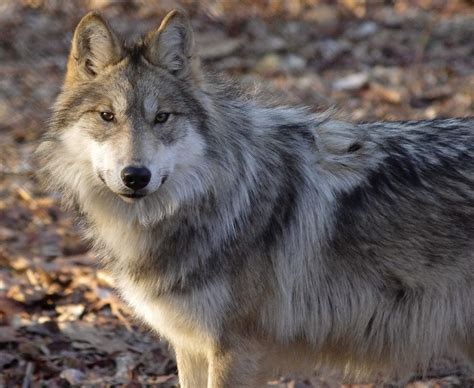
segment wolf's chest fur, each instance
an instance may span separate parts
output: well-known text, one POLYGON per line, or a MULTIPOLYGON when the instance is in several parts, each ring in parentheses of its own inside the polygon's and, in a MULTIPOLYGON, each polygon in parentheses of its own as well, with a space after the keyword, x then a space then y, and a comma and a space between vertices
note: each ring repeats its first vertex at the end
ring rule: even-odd
MULTIPOLYGON (((185 269, 181 275, 180 271, 164 273, 160 270, 160 256, 164 252, 158 248, 162 243, 167 249, 173 244, 169 241, 160 239, 159 232, 154 232, 122 222, 109 223, 110 217, 106 217, 102 214, 92 213, 91 218, 96 220, 94 231, 96 240, 104 250, 103 257, 114 257, 106 264, 115 276, 118 289, 123 297, 133 308, 139 317, 165 338, 173 343, 186 348, 190 347, 203 352, 210 347, 213 340, 218 334, 222 315, 226 312, 230 297, 230 291, 228 285, 219 280, 209 282, 198 290, 191 292, 182 291, 174 292, 168 290, 177 284, 183 284, 178 279, 187 275, 185 269), (129 244, 121 244, 125 239, 129 244)), ((185 256, 192 255, 192 251, 199 250, 194 246, 189 246, 189 250, 179 252, 185 256)), ((179 260, 179 257, 167 257, 164 259, 179 260)))
POLYGON ((153 296, 151 289, 137 283, 126 276, 118 277, 118 288, 122 296, 133 308, 139 317, 166 339, 175 345, 197 352, 206 352, 213 344, 218 331, 217 323, 222 313, 221 309, 225 310, 227 298, 225 287, 216 285, 209 286, 207 290, 202 290, 200 293, 182 297, 170 296, 153 296))

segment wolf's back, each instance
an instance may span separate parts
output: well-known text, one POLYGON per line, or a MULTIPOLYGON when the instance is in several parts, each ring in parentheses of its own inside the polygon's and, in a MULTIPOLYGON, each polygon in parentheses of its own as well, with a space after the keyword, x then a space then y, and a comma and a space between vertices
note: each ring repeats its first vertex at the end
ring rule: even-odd
POLYGON ((392 273, 405 273, 408 283, 418 278, 419 283, 432 282, 435 276, 446 277, 446 269, 450 268, 455 272, 448 275, 471 280, 474 272, 474 118, 361 124, 370 132, 371 142, 376 143, 379 163, 366 171, 364 179, 357 185, 348 190, 339 192, 337 197, 338 207, 335 232, 330 242, 340 258, 347 258, 357 251, 369 265, 391 267, 392 273))

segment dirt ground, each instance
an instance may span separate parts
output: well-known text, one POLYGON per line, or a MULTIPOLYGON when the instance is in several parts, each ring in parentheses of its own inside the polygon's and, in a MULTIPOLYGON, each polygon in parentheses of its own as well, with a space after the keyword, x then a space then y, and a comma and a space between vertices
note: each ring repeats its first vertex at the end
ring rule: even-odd
MULTIPOLYGON (((31 155, 45 127, 51 105, 60 87, 73 28, 86 10, 99 9, 119 33, 136 36, 157 25, 164 13, 176 5, 174 1, 50 0, 0 0, 0 387, 137 386, 173 386, 177 385, 176 366, 170 351, 157 337, 134 319, 126 306, 114 295, 111 278, 97 266, 93 255, 81 240, 71 215, 60 210, 58 196, 43 192, 34 175, 36 168, 31 155)), ((191 16, 205 65, 239 80, 251 89, 261 89, 284 102, 311 106, 316 110, 336 106, 341 117, 365 121, 474 115, 474 2, 465 0, 324 1, 318 0, 181 1, 191 16)), ((474 387, 474 376, 458 363, 441 359, 422 377, 414 376, 409 387, 474 387)), ((286 378, 269 382, 269 387, 343 387, 337 377, 315 372, 313 376, 286 378)), ((383 386, 374 381, 358 387, 383 386)))

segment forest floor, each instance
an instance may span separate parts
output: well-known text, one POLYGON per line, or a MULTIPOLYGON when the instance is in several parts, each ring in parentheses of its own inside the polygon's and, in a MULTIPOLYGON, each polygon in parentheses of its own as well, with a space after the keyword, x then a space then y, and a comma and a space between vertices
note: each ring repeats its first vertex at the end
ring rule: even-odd
MULTIPOLYGON (((156 26, 166 11, 173 7, 173 1, 156 2, 95 0, 62 1, 56 0, 1 0, 0 9, 0 387, 135 386, 173 386, 177 385, 176 366, 171 352, 155 335, 133 318, 130 311, 115 295, 111 278, 99 268, 88 246, 82 242, 72 216, 59 208, 60 197, 43 192, 35 176, 36 166, 32 156, 38 140, 44 131, 50 107, 60 88, 72 33, 80 17, 89 9, 99 9, 120 33, 137 35, 156 26)), ((182 2, 192 18, 204 64, 286 103, 307 105, 316 110, 336 106, 340 117, 362 121, 427 118, 474 115, 474 3, 470 1, 413 0, 399 1, 365 1, 274 0, 266 2, 229 1, 182 2)), ((440 359, 423 378, 414 376, 409 387, 474 387, 474 376, 456 362, 440 359)), ((340 383, 337 377, 315 372, 313 376, 282 378, 269 383, 269 387, 351 387, 340 383)), ((363 387, 382 386, 376 382, 367 382, 363 387)))

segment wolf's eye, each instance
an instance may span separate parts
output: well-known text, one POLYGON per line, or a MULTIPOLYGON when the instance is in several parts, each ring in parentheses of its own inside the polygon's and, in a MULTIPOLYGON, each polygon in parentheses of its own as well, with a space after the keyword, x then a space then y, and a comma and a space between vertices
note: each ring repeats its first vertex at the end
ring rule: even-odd
POLYGON ((109 122, 113 120, 114 118, 114 114, 110 112, 100 112, 100 115, 103 120, 109 122))
POLYGON ((165 123, 168 119, 170 115, 170 113, 160 112, 155 117, 155 123, 165 123))

